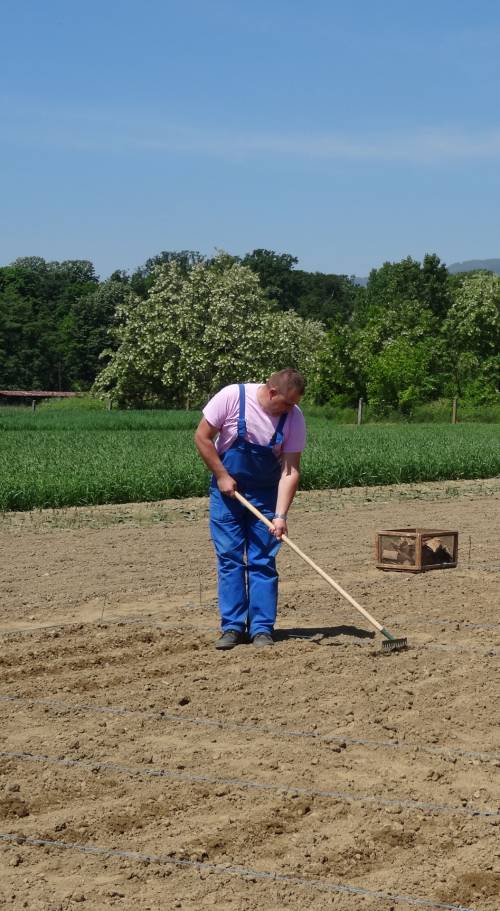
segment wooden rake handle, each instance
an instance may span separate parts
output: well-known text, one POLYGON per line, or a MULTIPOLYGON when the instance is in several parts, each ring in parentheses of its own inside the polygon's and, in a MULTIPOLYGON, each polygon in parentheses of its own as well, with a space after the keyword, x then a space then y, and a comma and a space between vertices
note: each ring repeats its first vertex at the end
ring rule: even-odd
MULTIPOLYGON (((282 540, 303 560, 334 589, 357 610, 380 632, 384 631, 384 627, 364 608, 332 578, 326 573, 294 543, 287 535, 282 535, 282 540)), ((241 494, 235 489, 234 494, 235 498, 258 518, 270 529, 274 528, 273 524, 251 503, 241 494)))

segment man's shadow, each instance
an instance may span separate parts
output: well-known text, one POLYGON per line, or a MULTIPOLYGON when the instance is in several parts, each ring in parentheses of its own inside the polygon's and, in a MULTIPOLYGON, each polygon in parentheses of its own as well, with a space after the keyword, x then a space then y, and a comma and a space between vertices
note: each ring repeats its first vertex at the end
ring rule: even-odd
POLYGON ((274 634, 275 641, 285 641, 289 639, 314 639, 318 638, 325 639, 336 638, 342 636, 348 636, 360 639, 375 639, 375 632, 363 629, 350 625, 338 625, 340 626, 316 627, 294 627, 276 630, 274 634))

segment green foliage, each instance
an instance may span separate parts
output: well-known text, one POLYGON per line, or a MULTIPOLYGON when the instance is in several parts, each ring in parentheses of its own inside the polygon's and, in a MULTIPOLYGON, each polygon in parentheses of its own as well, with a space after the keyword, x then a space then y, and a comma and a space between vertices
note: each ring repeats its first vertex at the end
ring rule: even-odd
POLYGON ((388 343, 379 354, 372 359, 369 379, 367 383, 367 394, 372 407, 379 411, 395 407, 401 409, 402 413, 409 413, 417 404, 430 398, 435 389, 432 365, 435 354, 433 345, 428 341, 411 342, 408 338, 401 337, 388 343))
POLYGON ((309 402, 352 407, 362 395, 372 412, 387 415, 391 409, 400 409, 408 419, 431 398, 459 396, 462 402, 481 408, 495 404, 500 386, 500 276, 480 271, 450 275, 437 256, 428 253, 421 263, 409 257, 372 271, 366 289, 356 286, 348 276, 298 270, 295 256, 259 248, 241 258, 223 252, 210 259, 195 251, 164 251, 151 258, 131 275, 117 269, 108 280, 100 283, 89 261, 48 262, 40 257, 24 257, 0 269, 0 389, 89 390, 100 370, 96 388, 123 404, 159 407, 166 404, 186 407, 201 402, 211 391, 239 377, 261 379, 272 369, 292 364, 307 373, 309 402))
POLYGON ((387 308, 397 311, 399 302, 404 300, 416 302, 420 308, 427 309, 435 316, 440 318, 445 317, 450 301, 447 269, 435 254, 425 254, 422 264, 408 257, 396 263, 385 262, 381 268, 371 271, 367 285, 365 305, 367 318, 375 311, 381 311, 387 308))
POLYGON ((274 370, 284 366, 294 366, 306 372, 323 335, 321 325, 302 320, 294 313, 281 314, 273 310, 261 289, 256 275, 226 254, 221 253, 210 262, 199 262, 186 272, 174 261, 157 266, 155 280, 146 300, 131 297, 117 310, 118 324, 115 333, 118 345, 109 362, 96 380, 95 389, 98 394, 109 395, 120 404, 135 405, 146 403, 188 408, 199 404, 220 388, 239 379, 260 381, 274 370))
MULTIPOLYGON (((378 409, 369 404, 363 407, 363 425, 375 423, 387 425, 389 423, 399 424, 406 423, 450 424, 452 413, 452 400, 448 397, 427 402, 413 407, 410 413, 403 414, 401 410, 396 408, 378 409)), ((323 405, 317 405, 306 402, 302 407, 307 420, 311 418, 323 418, 335 424, 357 424, 358 404, 346 404, 340 396, 329 404, 323 405)), ((458 423, 500 423, 500 392, 495 399, 485 405, 479 405, 460 399, 458 403, 458 423)))
POLYGON ((476 424, 452 426, 418 425, 375 425, 360 427, 311 426, 308 446, 305 451, 301 486, 305 489, 407 483, 423 481, 496 476, 500 467, 500 438, 496 428, 476 424))
MULTIPOLYGON (((0 511, 153 500, 207 494, 208 474, 193 445, 193 433, 201 415, 197 412, 167 411, 125 411, 37 410, 4 407, 0 412, 0 511)), ((485 425, 420 425, 341 427, 311 412, 308 416, 308 445, 304 454, 301 488, 310 489, 494 476, 500 472, 500 436, 496 427, 485 425)))
POLYGON ((65 349, 66 369, 72 389, 89 389, 93 383, 96 375, 102 365, 101 356, 104 349, 113 345, 112 336, 110 331, 115 324, 115 312, 131 295, 128 284, 111 279, 100 284, 94 291, 75 301, 66 319, 66 345, 65 349))
POLYGON ((257 249, 246 255, 241 261, 243 265, 249 268, 258 275, 261 286, 268 298, 276 303, 279 309, 285 310, 293 308, 295 298, 293 288, 294 276, 292 270, 298 262, 297 258, 289 254, 278 254, 273 251, 262 249, 257 249))
POLYGON ((347 394, 352 401, 361 396, 368 400, 372 409, 383 414, 394 408, 409 416, 417 405, 446 392, 453 393, 453 360, 446 331, 447 317, 453 302, 453 288, 448 279, 446 268, 435 255, 426 255, 421 264, 409 257, 398 263, 387 263, 370 274, 365 294, 358 297, 352 319, 339 330, 328 335, 326 348, 317 354, 315 381, 319 401, 327 401, 342 393, 347 394))
POLYGON ((500 276, 485 272, 477 272, 460 276, 460 281, 455 284, 453 302, 448 312, 444 328, 452 363, 456 391, 472 401, 479 403, 487 403, 495 397, 500 385, 500 276))
POLYGON ((269 300, 274 302, 279 310, 294 310, 304 318, 319 321, 330 327, 338 321, 346 321, 354 311, 360 296, 364 295, 364 290, 355 285, 347 276, 334 274, 312 273, 295 269, 298 259, 288 253, 278 254, 273 251, 262 249, 256 249, 242 259, 242 264, 248 267, 258 275, 261 286, 269 300))
POLYGON ((12 265, 0 268, 0 388, 43 389, 53 390, 69 389, 91 383, 87 373, 81 369, 83 365, 95 366, 95 348, 100 346, 102 336, 106 328, 106 313, 86 310, 84 301, 91 296, 99 293, 98 279, 91 263, 84 261, 48 262, 38 256, 17 259, 12 265), (91 340, 93 328, 98 337, 91 340), (74 357, 79 350, 80 363, 74 357))
MULTIPOLYGON (((74 414, 76 412, 88 412, 103 411, 107 406, 103 400, 88 394, 80 394, 76 397, 59 399, 55 398, 43 399, 37 404, 37 412, 49 413, 62 412, 74 414)), ((0 407, 0 422, 2 410, 0 407)))
POLYGON ((475 273, 464 276, 455 291, 453 302, 447 316, 446 331, 450 341, 458 351, 470 351, 482 357, 486 357, 498 354, 500 347, 500 277, 489 273, 475 273))
MULTIPOLYGON (((457 419, 459 423, 500 423, 500 392, 488 402, 483 404, 460 399, 458 403, 457 419)), ((449 423, 452 407, 451 399, 438 399, 414 408, 412 415, 412 421, 445 423, 449 423)))
POLYGON ((464 385, 463 392, 463 397, 464 401, 474 406, 479 407, 497 404, 500 398, 499 386, 500 370, 500 354, 495 357, 489 358, 483 361, 479 366, 475 377, 470 378, 464 385))
POLYGON ((328 404, 322 405, 312 404, 305 402, 301 404, 308 426, 311 418, 316 419, 324 419, 336 425, 352 425, 357 423, 357 407, 345 403, 344 397, 339 396, 338 399, 332 399, 328 404))
POLYGON ((145 264, 134 272, 130 278, 130 286, 132 291, 140 297, 145 298, 155 281, 155 272, 158 266, 169 264, 175 262, 185 276, 193 266, 206 261, 205 257, 197 251, 185 251, 164 251, 154 256, 147 259, 145 264))
POLYGON ((347 404, 355 400, 359 383, 353 353, 353 335, 347 326, 337 325, 323 338, 323 343, 317 350, 309 376, 309 383, 307 393, 308 399, 318 404, 332 403, 337 405, 342 404, 347 404))
POLYGON ((142 433, 152 431, 178 431, 185 430, 194 431, 200 421, 201 413, 193 411, 185 411, 145 410, 141 411, 125 410, 108 411, 99 400, 94 400, 100 407, 88 407, 89 398, 83 408, 75 404, 81 400, 71 399, 68 407, 39 407, 34 414, 30 408, 14 407, 0 407, 0 431, 35 434, 41 431, 48 431, 56 433, 67 432, 70 436, 82 432, 99 434, 103 431, 142 433))

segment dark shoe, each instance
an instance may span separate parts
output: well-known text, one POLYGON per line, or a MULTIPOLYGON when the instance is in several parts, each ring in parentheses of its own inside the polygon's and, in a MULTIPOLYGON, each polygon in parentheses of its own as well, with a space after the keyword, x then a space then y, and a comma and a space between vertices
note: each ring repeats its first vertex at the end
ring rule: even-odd
POLYGON ((257 633, 252 640, 254 645, 259 648, 275 645, 271 634, 267 633, 257 633))
POLYGON ((221 650, 229 650, 240 644, 244 643, 245 639, 244 634, 238 631, 230 629, 222 633, 222 634, 215 644, 215 648, 221 650))

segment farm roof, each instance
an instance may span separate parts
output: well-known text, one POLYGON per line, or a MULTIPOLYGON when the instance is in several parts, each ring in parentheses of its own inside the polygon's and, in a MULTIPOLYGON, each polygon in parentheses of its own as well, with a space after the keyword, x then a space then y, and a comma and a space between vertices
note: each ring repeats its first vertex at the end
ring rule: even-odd
POLYGON ((42 391, 38 390, 34 391, 16 390, 0 390, 0 396, 7 397, 30 398, 42 398, 55 397, 59 398, 68 397, 74 397, 78 394, 74 392, 58 391, 42 391))

